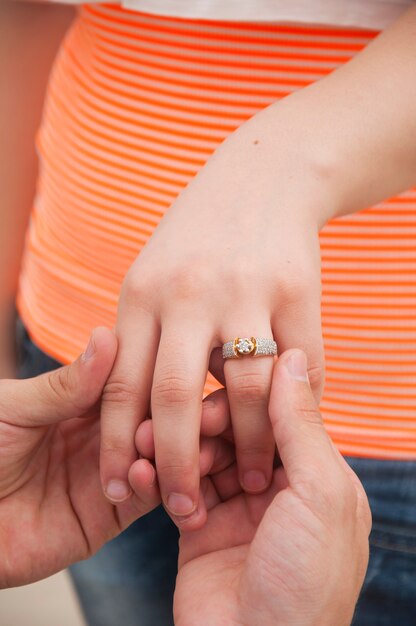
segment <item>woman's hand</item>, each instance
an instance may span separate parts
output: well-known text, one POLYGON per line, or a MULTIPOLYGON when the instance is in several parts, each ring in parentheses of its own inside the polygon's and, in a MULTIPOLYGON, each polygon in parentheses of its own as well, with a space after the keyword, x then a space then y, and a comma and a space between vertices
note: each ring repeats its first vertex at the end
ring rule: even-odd
MULTIPOLYGON (((128 496, 127 471, 135 456, 133 441, 135 429, 151 407, 155 426, 156 458, 164 504, 178 521, 196 509, 198 500, 198 442, 201 395, 212 349, 237 336, 274 336, 281 351, 293 346, 303 348, 308 358, 310 380, 316 399, 321 393, 324 369, 320 318, 320 262, 317 232, 330 218, 363 209, 414 185, 416 177, 415 125, 416 79, 416 7, 412 7, 354 58, 327 76, 268 107, 246 122, 223 143, 172 206, 128 274, 122 289, 116 330, 121 350, 105 391, 101 468, 103 485, 110 500, 119 501, 128 496), (392 77, 391 88, 386 89, 386 76, 392 77), (115 490, 107 488, 112 479, 115 490)), ((225 374, 236 441, 240 482, 247 492, 260 492, 269 485, 274 445, 267 416, 272 358, 226 362, 225 374)))
POLYGON ((73 364, 37 378, 22 381, 10 380, 0 381, 0 579, 0 588, 25 584, 50 575, 76 561, 87 558, 136 519, 156 506, 160 501, 153 468, 148 461, 142 460, 135 465, 135 479, 139 483, 138 494, 125 503, 115 507, 103 496, 99 474, 99 401, 103 387, 113 364, 116 351, 116 339, 108 329, 96 329, 86 352, 73 364))
POLYGON ((368 563, 368 536, 371 525, 371 516, 366 496, 358 479, 334 447, 326 432, 306 378, 306 357, 300 351, 291 351, 280 357, 274 372, 270 403, 270 414, 276 443, 284 466, 275 470, 271 486, 262 494, 252 495, 241 492, 235 466, 202 481, 208 513, 208 521, 202 530, 181 533, 178 577, 176 586, 174 612, 176 626, 216 626, 221 623, 230 626, 317 626, 349 626, 368 563))
MULTIPOLYGON (((281 351, 291 347, 301 347, 307 353, 311 383, 316 399, 320 396, 323 384, 324 366, 320 311, 320 260, 318 233, 322 218, 319 207, 324 206, 325 186, 320 184, 319 175, 297 149, 283 150, 284 137, 273 126, 274 114, 266 109, 238 129, 217 151, 171 207, 126 276, 121 293, 116 330, 120 348, 115 365, 105 389, 102 410, 101 474, 105 491, 111 502, 123 501, 130 493, 127 481, 129 467, 136 457, 134 434, 138 425, 151 410, 154 426, 157 471, 164 505, 179 525, 186 521, 188 529, 198 505, 199 480, 198 449, 202 395, 212 351, 235 337, 274 337, 281 351)), ((231 411, 241 485, 249 493, 263 492, 270 485, 275 445, 267 412, 273 357, 245 358, 225 362, 225 380, 231 411)))

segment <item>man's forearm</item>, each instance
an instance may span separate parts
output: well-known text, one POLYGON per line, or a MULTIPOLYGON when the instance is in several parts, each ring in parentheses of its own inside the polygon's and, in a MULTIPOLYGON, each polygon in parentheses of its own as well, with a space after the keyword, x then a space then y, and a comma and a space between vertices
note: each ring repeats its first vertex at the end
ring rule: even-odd
POLYGON ((41 6, 27 3, 3 1, 0 5, 0 133, 1 141, 0 170, 0 356, 10 349, 10 326, 25 232, 28 218, 34 196, 37 172, 37 159, 35 149, 35 137, 40 121, 47 80, 59 43, 73 16, 73 9, 50 5, 41 6))

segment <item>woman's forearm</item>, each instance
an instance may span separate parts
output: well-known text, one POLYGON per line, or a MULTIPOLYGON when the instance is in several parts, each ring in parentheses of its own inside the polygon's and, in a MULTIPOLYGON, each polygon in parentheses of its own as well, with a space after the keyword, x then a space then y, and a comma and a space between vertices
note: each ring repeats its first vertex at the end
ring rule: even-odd
POLYGON ((238 151, 264 151, 262 156, 269 155, 270 176, 276 175, 281 182, 292 177, 303 183, 309 178, 308 189, 315 184, 318 199, 322 199, 319 220, 322 225, 330 218, 357 211, 416 185, 416 7, 414 7, 364 49, 351 61, 321 80, 275 103, 254 117, 234 134, 232 141, 240 142, 238 151), (326 189, 321 195, 319 187, 326 189))
POLYGON ((39 125, 48 75, 59 44, 73 16, 73 9, 53 5, 45 6, 28 3, 0 2, 0 133, 1 137, 0 180, 1 197, 0 202, 0 357, 9 350, 10 326, 26 226, 35 191, 37 171, 37 159, 35 149, 35 135, 39 125))

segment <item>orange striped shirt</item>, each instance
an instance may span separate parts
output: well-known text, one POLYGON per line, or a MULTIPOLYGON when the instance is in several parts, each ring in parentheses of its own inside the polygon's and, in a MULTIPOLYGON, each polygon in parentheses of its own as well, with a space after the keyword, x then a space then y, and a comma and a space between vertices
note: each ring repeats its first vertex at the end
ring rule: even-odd
MULTIPOLYGON (((19 311, 37 345, 62 362, 70 362, 83 348, 93 326, 100 324, 114 325, 119 291, 124 275, 173 201, 225 137, 260 109, 328 74, 361 50, 378 33, 354 29, 191 20, 134 13, 113 5, 83 6, 60 50, 50 81, 43 122, 38 137, 40 176, 27 242, 18 300, 19 311)), ((327 379, 321 407, 327 427, 337 446, 347 455, 416 460, 416 190, 410 190, 379 205, 329 223, 321 233, 323 292, 322 311, 327 370, 327 379)), ((208 377, 205 393, 214 390, 216 384, 208 377)))

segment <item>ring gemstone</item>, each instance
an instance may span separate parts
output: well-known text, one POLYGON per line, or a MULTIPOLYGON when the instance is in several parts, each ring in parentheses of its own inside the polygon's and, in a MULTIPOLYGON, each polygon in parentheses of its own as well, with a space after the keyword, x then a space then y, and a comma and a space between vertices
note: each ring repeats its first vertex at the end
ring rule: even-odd
POLYGON ((234 346, 236 353, 241 356, 251 354, 255 349, 256 345, 252 338, 237 338, 235 341, 234 346))

